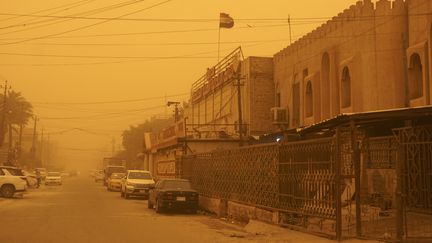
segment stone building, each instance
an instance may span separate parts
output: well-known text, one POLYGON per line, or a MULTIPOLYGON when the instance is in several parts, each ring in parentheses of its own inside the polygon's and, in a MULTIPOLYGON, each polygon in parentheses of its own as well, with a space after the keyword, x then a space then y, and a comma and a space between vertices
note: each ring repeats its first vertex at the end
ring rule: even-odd
POLYGON ((243 56, 240 47, 219 62, 219 63, 206 71, 208 72, 192 85, 190 106, 185 110, 185 117, 187 117, 187 131, 196 131, 189 134, 195 138, 234 138, 238 137, 240 128, 239 123, 239 117, 241 117, 243 135, 248 136, 257 136, 266 133, 272 129, 272 119, 270 110, 274 103, 273 61, 272 58, 262 57, 249 57, 243 60, 243 56))
POLYGON ((237 48, 213 67, 208 69, 204 75, 192 84, 190 100, 184 108, 184 114, 174 123, 158 132, 144 134, 145 150, 143 154, 144 168, 150 170, 156 177, 172 177, 176 175, 176 158, 184 154, 204 153, 212 151, 238 147, 241 141, 246 142, 252 136, 256 136, 272 131, 272 119, 270 110, 274 103, 273 63, 272 58, 264 57, 250 57, 243 59, 241 48, 237 48), (240 140, 240 128, 242 132, 242 140, 240 140), (240 112, 242 119, 239 123, 240 112))
POLYGON ((396 1, 379 0, 375 4, 368 0, 358 2, 297 41, 274 55, 275 106, 287 112, 284 128, 292 128, 310 125, 336 116, 342 113, 351 113, 430 105, 432 90, 430 85, 429 60, 431 53, 428 43, 431 37, 431 24, 432 2, 427 0, 396 1))

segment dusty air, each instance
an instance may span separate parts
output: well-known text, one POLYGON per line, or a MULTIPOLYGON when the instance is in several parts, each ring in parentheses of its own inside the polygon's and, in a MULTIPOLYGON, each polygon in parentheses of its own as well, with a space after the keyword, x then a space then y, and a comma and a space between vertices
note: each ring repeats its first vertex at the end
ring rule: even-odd
POLYGON ((298 1, 99 0, 65 0, 35 1, 15 0, 2 3, 0 15, 0 243, 76 243, 171 242, 204 243, 235 242, 364 243, 387 242, 432 242, 432 2, 428 0, 308 0, 298 1))

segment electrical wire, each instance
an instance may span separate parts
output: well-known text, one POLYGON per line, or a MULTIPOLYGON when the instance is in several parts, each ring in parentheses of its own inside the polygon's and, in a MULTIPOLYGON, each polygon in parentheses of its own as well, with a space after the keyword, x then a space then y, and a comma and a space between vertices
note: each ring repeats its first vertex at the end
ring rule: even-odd
MULTIPOLYGON (((34 22, 28 22, 23 26, 22 23, 18 25, 14 26, 7 26, 2 28, 5 29, 13 27, 27 27, 29 28, 24 29, 16 30, 3 33, 0 34, 1 35, 16 33, 41 28, 57 24, 73 20, 74 19, 61 19, 59 20, 54 18, 54 19, 36 21, 34 22), (36 25, 38 24, 42 24, 37 26, 31 27, 27 26, 36 25), (47 23, 48 24, 43 24, 43 23, 47 23)), ((135 4, 146 0, 131 0, 123 2, 112 5, 109 5, 101 8, 95 9, 73 14, 67 15, 69 16, 80 15, 85 16, 89 16, 97 14, 116 9, 135 4)))
MULTIPOLYGON (((80 35, 70 36, 58 36, 46 37, 43 39, 60 39, 81 38, 104 37, 125 36, 149 35, 160 34, 167 34, 184 33, 203 32, 214 31, 218 31, 218 28, 200 28, 198 29, 173 30, 160 31, 140 32, 119 33, 103 34, 80 35)), ((288 27, 290 24, 278 24, 276 25, 268 25, 252 26, 248 26, 234 27, 231 29, 238 29, 236 30, 246 29, 250 30, 260 28, 288 27)), ((4 38, 0 39, 0 41, 19 40, 24 40, 32 37, 22 37, 20 38, 4 38)))
POLYGON ((79 55, 64 55, 46 54, 24 53, 16 53, 0 52, 0 55, 17 56, 38 57, 64 58, 80 58, 101 59, 197 59, 216 58, 213 56, 160 56, 101 56, 79 55))
MULTIPOLYGON (((26 14, 12 13, 0 13, 0 16, 9 16, 28 17, 47 18, 68 19, 91 20, 103 20, 126 21, 151 22, 172 22, 177 23, 194 22, 198 23, 209 22, 218 22, 221 20, 218 18, 200 18, 202 19, 194 18, 127 18, 117 17, 113 18, 109 17, 97 17, 75 16, 49 15, 26 14)), ((331 20, 338 22, 339 21, 346 21, 347 19, 364 20, 372 20, 378 18, 396 17, 401 16, 406 16, 406 14, 391 14, 389 15, 379 15, 359 16, 351 17, 349 16, 332 19, 332 17, 311 17, 293 18, 289 18, 291 23, 302 22, 310 22, 314 21, 319 22, 331 20)), ((273 21, 282 21, 286 22, 289 20, 286 18, 234 18, 234 22, 266 21, 264 22, 273 21)), ((432 14, 432 13, 418 13, 409 16, 428 16, 432 14)))
POLYGON ((148 7, 140 9, 130 12, 121 15, 114 18, 104 20, 91 24, 60 32, 52 34, 36 37, 13 42, 5 43, 0 43, 0 45, 12 45, 30 41, 34 40, 43 39, 48 37, 52 37, 61 35, 74 32, 79 31, 93 27, 99 25, 109 22, 116 18, 120 18, 139 13, 160 6, 169 2, 174 1, 172 0, 166 0, 152 5, 148 7))
MULTIPOLYGON (((46 9, 39 10, 34 12, 31 12, 30 15, 37 14, 53 10, 66 7, 72 6, 81 3, 94 1, 92 0, 82 0, 80 1, 79 1, 62 5, 59 6, 46 9)), ((0 22, 9 21, 7 20, 15 19, 23 17, 24 16, 18 16, 16 15, 14 16, 2 19, 0 19, 0 22)))
POLYGON ((149 97, 145 98, 135 99, 117 100, 109 101, 101 101, 81 102, 33 102, 31 103, 37 105, 44 104, 65 105, 94 105, 124 103, 139 102, 153 100, 168 98, 183 96, 188 95, 191 93, 189 92, 184 92, 186 93, 182 93, 164 96, 149 97))

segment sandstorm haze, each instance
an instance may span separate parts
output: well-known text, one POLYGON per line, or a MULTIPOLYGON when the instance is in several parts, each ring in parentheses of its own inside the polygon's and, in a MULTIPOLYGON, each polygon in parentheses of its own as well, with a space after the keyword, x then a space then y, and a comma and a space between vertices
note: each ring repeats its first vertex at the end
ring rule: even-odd
MULTIPOLYGON (((168 1, 131 1, 95 0, 81 1, 61 0, 29 1, 17 0, 2 3, 0 21, 0 81, 8 80, 14 90, 20 92, 34 107, 34 112, 39 118, 38 130, 43 129, 58 146, 57 161, 69 167, 84 169, 91 168, 105 156, 111 154, 114 138, 116 151, 121 150, 121 133, 131 125, 136 125, 155 115, 172 115, 173 109, 164 107, 167 100, 187 101, 192 83, 217 61, 219 12, 226 12, 236 21, 233 29, 221 29, 220 57, 224 56, 238 46, 242 46, 245 56, 271 56, 288 45, 290 37, 287 19, 289 14, 292 19, 292 40, 294 41, 356 1, 321 1, 315 0, 293 1, 272 0, 268 1, 200 1, 196 0, 168 1), (103 17, 103 19, 79 19, 20 16, 25 14, 41 15, 103 17), (122 4, 130 4, 107 11, 101 11, 104 7, 122 4), (116 20, 121 15, 132 20, 116 20)), ((34 126, 31 120, 27 128, 34 126)))

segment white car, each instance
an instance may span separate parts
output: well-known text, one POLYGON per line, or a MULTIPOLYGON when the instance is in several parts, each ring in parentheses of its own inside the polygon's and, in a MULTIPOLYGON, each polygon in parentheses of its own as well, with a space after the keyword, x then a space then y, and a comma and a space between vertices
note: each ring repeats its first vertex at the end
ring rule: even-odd
POLYGON ((148 197, 150 188, 155 186, 155 182, 151 174, 149 171, 141 170, 128 170, 125 177, 122 179, 121 188, 121 196, 127 199, 131 196, 148 197))
POLYGON ((0 193, 3 197, 8 198, 14 197, 13 196, 18 193, 21 194, 26 192, 27 188, 27 181, 25 176, 22 176, 12 175, 8 169, 1 167, 0 168, 0 193))
POLYGON ((49 185, 53 184, 58 185, 62 185, 62 180, 61 173, 59 172, 48 172, 45 179, 45 185, 49 185))

